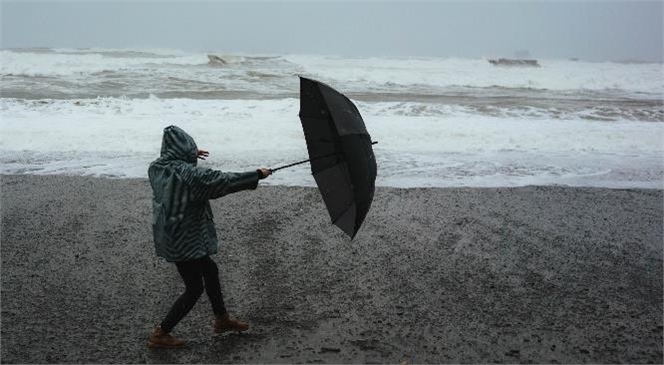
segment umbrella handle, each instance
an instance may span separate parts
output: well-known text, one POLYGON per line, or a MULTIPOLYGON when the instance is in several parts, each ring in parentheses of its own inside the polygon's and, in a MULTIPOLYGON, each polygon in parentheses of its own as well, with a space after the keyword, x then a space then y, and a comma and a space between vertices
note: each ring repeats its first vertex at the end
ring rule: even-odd
MULTIPOLYGON (((316 158, 304 160, 276 168, 269 170, 273 173, 276 171, 287 168, 313 161, 334 155, 336 153, 332 153, 317 157, 316 158)), ((374 141, 373 140, 372 145, 374 145, 378 143, 378 141, 374 141)))

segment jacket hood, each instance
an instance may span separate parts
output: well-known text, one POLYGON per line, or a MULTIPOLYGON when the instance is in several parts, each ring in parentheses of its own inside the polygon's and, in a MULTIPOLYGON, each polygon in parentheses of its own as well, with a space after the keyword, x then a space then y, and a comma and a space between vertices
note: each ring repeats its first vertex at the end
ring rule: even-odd
POLYGON ((164 129, 161 150, 161 158, 169 160, 181 160, 196 165, 197 161, 197 146, 193 138, 183 130, 176 126, 172 125, 164 129))

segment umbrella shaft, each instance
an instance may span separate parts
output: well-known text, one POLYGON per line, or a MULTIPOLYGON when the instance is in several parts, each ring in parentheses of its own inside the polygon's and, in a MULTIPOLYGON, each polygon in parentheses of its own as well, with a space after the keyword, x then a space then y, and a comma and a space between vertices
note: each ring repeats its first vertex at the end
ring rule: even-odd
MULTIPOLYGON (((318 157, 297 162, 287 165, 272 169, 270 170, 273 172, 283 169, 287 168, 306 163, 312 161, 331 156, 332 156, 336 153, 331 153, 322 156, 318 156, 318 157)), ((376 141, 372 142, 372 146, 373 145, 378 143, 378 141, 376 141)))
POLYGON ((306 160, 305 160, 294 163, 276 168, 270 170, 273 172, 283 169, 306 163, 311 161, 308 159, 306 160))

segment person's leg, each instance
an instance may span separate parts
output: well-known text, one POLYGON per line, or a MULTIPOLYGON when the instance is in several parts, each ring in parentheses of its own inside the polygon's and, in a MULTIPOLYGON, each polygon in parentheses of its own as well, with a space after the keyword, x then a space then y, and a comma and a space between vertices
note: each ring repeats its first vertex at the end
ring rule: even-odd
POLYGON ((220 285, 218 268, 215 262, 209 256, 201 259, 201 269, 205 284, 206 292, 210 300, 214 314, 215 314, 214 332, 218 334, 229 331, 236 331, 240 332, 245 331, 250 327, 248 323, 230 318, 224 304, 223 298, 220 285))
POLYGON ((161 326, 166 332, 170 332, 190 311, 203 293, 204 289, 200 259, 180 262, 176 263, 178 271, 184 282, 185 286, 185 291, 176 301, 173 305, 163 321, 161 322, 161 326))
POLYGON ((204 288, 200 265, 197 259, 192 261, 179 262, 175 264, 185 284, 186 290, 174 303, 166 317, 150 336, 148 340, 148 346, 158 348, 176 348, 185 345, 184 341, 178 339, 170 335, 170 332, 177 324, 193 307, 202 294, 204 288))
POLYGON ((220 316, 227 312, 226 311, 220 284, 218 267, 214 261, 208 256, 201 259, 201 270, 205 285, 205 290, 212 306, 212 310, 216 316, 220 316))

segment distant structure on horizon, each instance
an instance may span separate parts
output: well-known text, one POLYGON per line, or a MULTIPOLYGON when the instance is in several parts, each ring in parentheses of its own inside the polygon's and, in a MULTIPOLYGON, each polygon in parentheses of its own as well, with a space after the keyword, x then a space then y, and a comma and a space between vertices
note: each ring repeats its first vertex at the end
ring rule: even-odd
POLYGON ((487 61, 495 66, 512 66, 533 67, 541 67, 536 59, 512 59, 500 58, 498 59, 491 59, 487 61))

